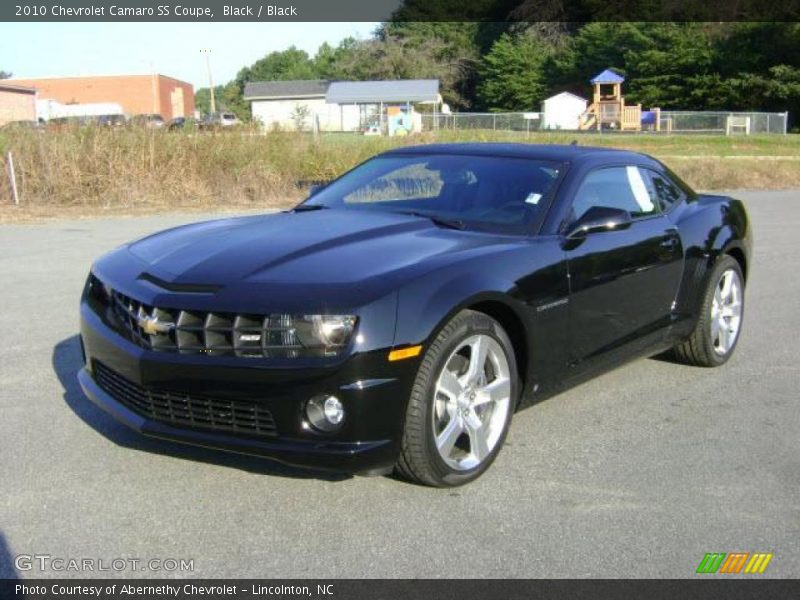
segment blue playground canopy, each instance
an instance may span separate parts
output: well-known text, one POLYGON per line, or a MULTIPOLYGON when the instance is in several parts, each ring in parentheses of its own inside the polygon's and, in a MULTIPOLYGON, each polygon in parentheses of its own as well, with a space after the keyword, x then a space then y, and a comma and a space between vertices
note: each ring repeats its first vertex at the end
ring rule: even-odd
POLYGON ((641 117, 641 121, 642 125, 655 125, 657 122, 657 116, 655 111, 642 111, 641 117))
POLYGON ((594 85, 599 84, 615 84, 624 82, 624 78, 609 68, 600 73, 590 80, 590 83, 594 85))

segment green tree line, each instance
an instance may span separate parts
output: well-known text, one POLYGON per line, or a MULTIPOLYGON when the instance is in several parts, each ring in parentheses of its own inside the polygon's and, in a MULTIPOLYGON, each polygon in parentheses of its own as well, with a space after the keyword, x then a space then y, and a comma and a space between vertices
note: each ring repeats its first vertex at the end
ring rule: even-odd
MULTIPOLYGON (((550 22, 384 22, 368 40, 346 39, 337 45, 322 44, 313 56, 295 47, 269 54, 239 72, 233 81, 214 89, 218 104, 247 120, 250 110, 242 95, 247 81, 310 79, 349 80, 433 78, 440 79, 442 96, 454 111, 511 111, 538 110, 544 98, 564 90, 589 98, 591 94, 589 79, 603 69, 612 68, 627 78, 624 89, 627 102, 665 109, 789 111, 795 115, 800 109, 800 24, 793 22, 763 23, 655 23, 599 22, 583 24, 550 22)), ((208 111, 209 89, 199 89, 195 100, 199 110, 208 111)))

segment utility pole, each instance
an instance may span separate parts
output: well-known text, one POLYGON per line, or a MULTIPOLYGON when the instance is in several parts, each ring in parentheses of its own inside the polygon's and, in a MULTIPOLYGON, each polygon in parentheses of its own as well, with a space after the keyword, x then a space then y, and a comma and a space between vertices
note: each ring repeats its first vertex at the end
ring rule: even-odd
POLYGON ((212 73, 210 65, 210 57, 211 49, 201 49, 200 52, 205 54, 208 77, 209 81, 210 99, 210 111, 212 115, 216 113, 215 96, 214 86, 213 82, 212 73))
POLYGON ((154 63, 154 61, 149 61, 151 76, 151 88, 152 110, 152 114, 160 113, 158 105, 157 96, 157 81, 154 63))
POLYGON ((151 105, 150 112, 153 114, 160 114, 160 104, 158 96, 158 83, 157 74, 155 68, 155 62, 152 60, 142 60, 138 61, 147 65, 151 81, 151 105))

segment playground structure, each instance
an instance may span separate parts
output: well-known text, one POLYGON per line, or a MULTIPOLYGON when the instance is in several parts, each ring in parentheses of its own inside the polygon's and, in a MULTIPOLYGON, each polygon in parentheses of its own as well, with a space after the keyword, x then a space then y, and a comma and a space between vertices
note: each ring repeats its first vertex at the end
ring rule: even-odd
POLYGON ((626 105, 622 90, 623 77, 610 69, 606 69, 593 78, 590 82, 594 86, 593 101, 579 119, 579 130, 585 130, 596 129, 600 131, 605 128, 623 131, 641 131, 643 127, 655 131, 661 131, 660 108, 654 108, 649 111, 642 111, 642 104, 626 105))

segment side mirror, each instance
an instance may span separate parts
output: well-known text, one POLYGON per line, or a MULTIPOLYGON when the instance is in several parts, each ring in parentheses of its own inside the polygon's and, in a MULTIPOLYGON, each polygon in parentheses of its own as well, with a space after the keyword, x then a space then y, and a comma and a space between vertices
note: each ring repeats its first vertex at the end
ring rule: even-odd
POLYGON ((597 206, 593 206, 588 210, 576 221, 568 227, 566 232, 565 237, 572 240, 578 239, 582 239, 589 234, 598 232, 619 230, 628 228, 632 222, 632 218, 629 212, 623 209, 597 206))

